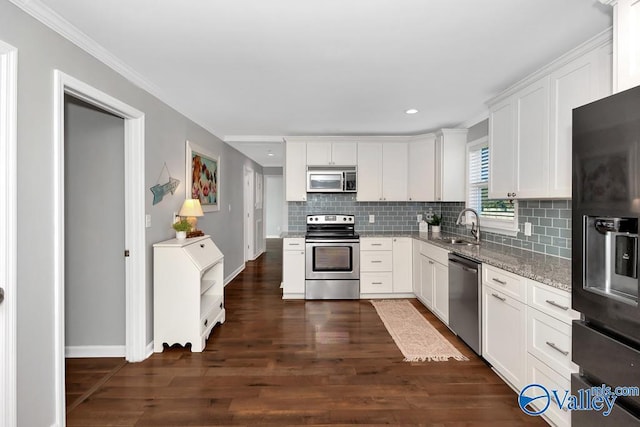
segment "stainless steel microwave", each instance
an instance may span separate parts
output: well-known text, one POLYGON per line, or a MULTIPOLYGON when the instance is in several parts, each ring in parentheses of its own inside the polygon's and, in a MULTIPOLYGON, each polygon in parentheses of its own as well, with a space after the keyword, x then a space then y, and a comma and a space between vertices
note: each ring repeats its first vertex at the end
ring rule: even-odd
POLYGON ((324 167, 309 167, 307 171, 307 192, 322 192, 326 193, 337 192, 357 192, 357 176, 356 167, 342 167, 338 168, 324 167))

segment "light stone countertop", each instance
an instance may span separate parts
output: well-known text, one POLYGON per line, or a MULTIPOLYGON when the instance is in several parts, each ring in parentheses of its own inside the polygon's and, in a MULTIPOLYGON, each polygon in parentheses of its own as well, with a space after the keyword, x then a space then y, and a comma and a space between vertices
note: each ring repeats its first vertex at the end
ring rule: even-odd
MULTIPOLYGON (((496 267, 567 292, 571 292, 571 264, 570 260, 537 253, 530 251, 498 245, 490 242, 482 242, 480 246, 454 245, 434 237, 431 233, 407 232, 358 232, 361 238, 372 237, 409 237, 423 241, 445 249, 449 251, 496 267)), ((285 232, 280 236, 284 238, 305 238, 305 232, 285 232)), ((443 234, 439 237, 451 237, 469 239, 461 236, 443 234)))
MULTIPOLYGON (((430 233, 408 232, 360 232, 360 237, 409 237, 424 241, 452 252, 480 262, 488 264, 567 292, 571 292, 571 261, 566 259, 537 253, 521 249, 508 247, 488 242, 481 242, 480 246, 455 245, 436 238, 430 233)), ((443 234, 439 237, 446 237, 462 238, 466 240, 471 240, 466 237, 443 234)))

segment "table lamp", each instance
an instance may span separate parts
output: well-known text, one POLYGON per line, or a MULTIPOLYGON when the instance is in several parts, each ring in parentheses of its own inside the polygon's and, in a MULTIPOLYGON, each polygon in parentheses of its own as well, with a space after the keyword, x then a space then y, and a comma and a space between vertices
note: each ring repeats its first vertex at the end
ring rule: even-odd
POLYGON ((179 214, 181 217, 185 217, 191 226, 191 231, 197 231, 197 217, 204 216, 199 199, 186 199, 183 204, 180 210, 179 214))

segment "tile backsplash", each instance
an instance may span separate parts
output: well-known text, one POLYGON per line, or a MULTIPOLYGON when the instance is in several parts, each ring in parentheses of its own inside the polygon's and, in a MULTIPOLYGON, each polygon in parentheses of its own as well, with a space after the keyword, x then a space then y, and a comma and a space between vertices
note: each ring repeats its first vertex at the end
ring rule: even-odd
MULTIPOLYGON (((302 232, 306 230, 305 219, 307 214, 355 214, 356 230, 363 232, 395 231, 400 232, 418 232, 417 214, 425 215, 430 209, 435 213, 443 216, 442 231, 446 233, 470 236, 465 226, 456 226, 455 222, 459 213, 465 206, 464 202, 357 202, 355 194, 335 193, 309 193, 307 202, 288 202, 289 232, 302 232), (375 223, 369 223, 369 215, 374 215, 375 223)), ((481 230, 483 240, 510 247, 518 248, 569 259, 571 258, 571 200, 528 200, 519 202, 518 211, 519 230, 524 230, 524 222, 532 223, 532 236, 526 236, 520 231, 516 236, 512 237, 481 230)))

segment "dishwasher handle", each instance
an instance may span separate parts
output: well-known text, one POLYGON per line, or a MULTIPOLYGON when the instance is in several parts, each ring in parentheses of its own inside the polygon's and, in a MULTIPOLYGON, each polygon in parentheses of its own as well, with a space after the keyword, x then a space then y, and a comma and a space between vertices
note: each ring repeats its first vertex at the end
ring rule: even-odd
POLYGON ((466 266, 461 262, 456 259, 452 258, 449 258, 449 262, 457 265, 455 266, 458 267, 465 271, 473 273, 477 273, 478 271, 477 269, 468 267, 466 266))

